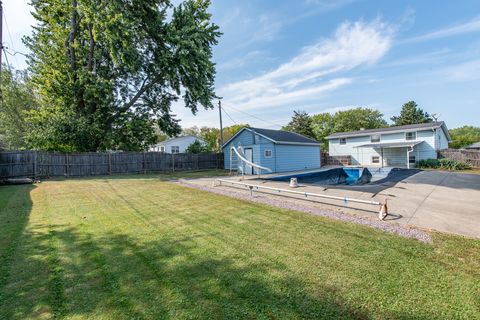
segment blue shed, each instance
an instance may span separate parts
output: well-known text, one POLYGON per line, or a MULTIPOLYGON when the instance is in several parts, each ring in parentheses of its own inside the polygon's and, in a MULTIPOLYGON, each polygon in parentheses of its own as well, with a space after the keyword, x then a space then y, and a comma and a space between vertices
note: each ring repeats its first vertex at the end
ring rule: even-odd
POLYGON ((230 169, 242 171, 246 174, 260 174, 270 172, 282 172, 320 168, 320 143, 315 140, 306 137, 296 133, 279 130, 275 130, 245 127, 227 141, 223 146, 225 169, 230 169), (240 158, 242 157, 255 165, 250 165, 245 161, 240 158), (239 154, 231 149, 233 147, 241 152, 239 154), (263 167, 258 169, 257 165, 263 167), (265 170, 266 167, 271 170, 265 170))

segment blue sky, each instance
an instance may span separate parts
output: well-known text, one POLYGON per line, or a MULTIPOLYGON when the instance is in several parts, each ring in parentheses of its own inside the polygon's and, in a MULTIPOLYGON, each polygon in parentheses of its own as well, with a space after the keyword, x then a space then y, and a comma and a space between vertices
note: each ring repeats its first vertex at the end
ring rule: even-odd
MULTIPOLYGON (((211 9, 214 19, 224 34, 215 50, 215 60, 217 64, 217 93, 223 97, 223 104, 228 115, 224 115, 224 124, 245 123, 260 127, 276 128, 288 122, 294 110, 304 110, 310 113, 333 112, 359 106, 378 108, 388 120, 392 115, 398 114, 403 103, 413 99, 426 111, 437 114, 452 128, 467 124, 480 126, 480 1, 393 1, 339 0, 335 1, 317 0, 277 1, 269 0, 213 1, 211 9)), ((29 32, 33 20, 29 15, 27 0, 4 0, 7 21, 12 37, 11 41, 4 33, 5 43, 20 51, 25 50, 19 39, 29 32)), ((218 126, 218 110, 200 111, 195 117, 179 103, 174 109, 184 126, 218 126)), ((24 67, 23 57, 18 55, 9 61, 17 67, 24 67)))

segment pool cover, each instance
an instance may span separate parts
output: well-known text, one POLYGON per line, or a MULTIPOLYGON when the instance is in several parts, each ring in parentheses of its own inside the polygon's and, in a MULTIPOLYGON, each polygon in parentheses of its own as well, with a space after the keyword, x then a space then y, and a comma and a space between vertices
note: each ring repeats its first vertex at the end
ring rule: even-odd
POLYGON ((336 185, 345 185, 364 184, 370 182, 372 175, 368 169, 364 168, 348 168, 346 171, 342 168, 335 168, 333 169, 317 172, 304 173, 300 174, 269 178, 268 180, 279 181, 288 181, 292 178, 297 178, 298 182, 308 184, 329 185, 327 186, 336 185), (360 172, 362 173, 360 176, 360 172))

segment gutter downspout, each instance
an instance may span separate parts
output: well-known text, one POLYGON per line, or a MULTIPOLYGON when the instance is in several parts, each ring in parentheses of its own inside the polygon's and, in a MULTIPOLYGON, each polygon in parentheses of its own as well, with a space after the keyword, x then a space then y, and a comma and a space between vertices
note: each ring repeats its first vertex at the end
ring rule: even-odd
POLYGON ((407 148, 407 169, 410 169, 410 164, 409 160, 410 156, 410 153, 414 151, 414 147, 412 146, 408 147, 407 148))

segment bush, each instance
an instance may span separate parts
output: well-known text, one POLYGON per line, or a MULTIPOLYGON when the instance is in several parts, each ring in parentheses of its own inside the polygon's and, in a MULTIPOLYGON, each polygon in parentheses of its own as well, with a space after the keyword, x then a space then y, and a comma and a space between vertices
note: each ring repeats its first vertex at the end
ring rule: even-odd
POLYGON ((193 153, 195 154, 207 152, 211 151, 208 148, 208 147, 198 140, 196 140, 191 144, 190 144, 186 150, 186 153, 193 153))
POLYGON ((441 159, 433 159, 421 160, 416 163, 417 168, 435 169, 452 170, 467 170, 472 169, 471 165, 467 163, 451 159, 443 158, 441 159))

